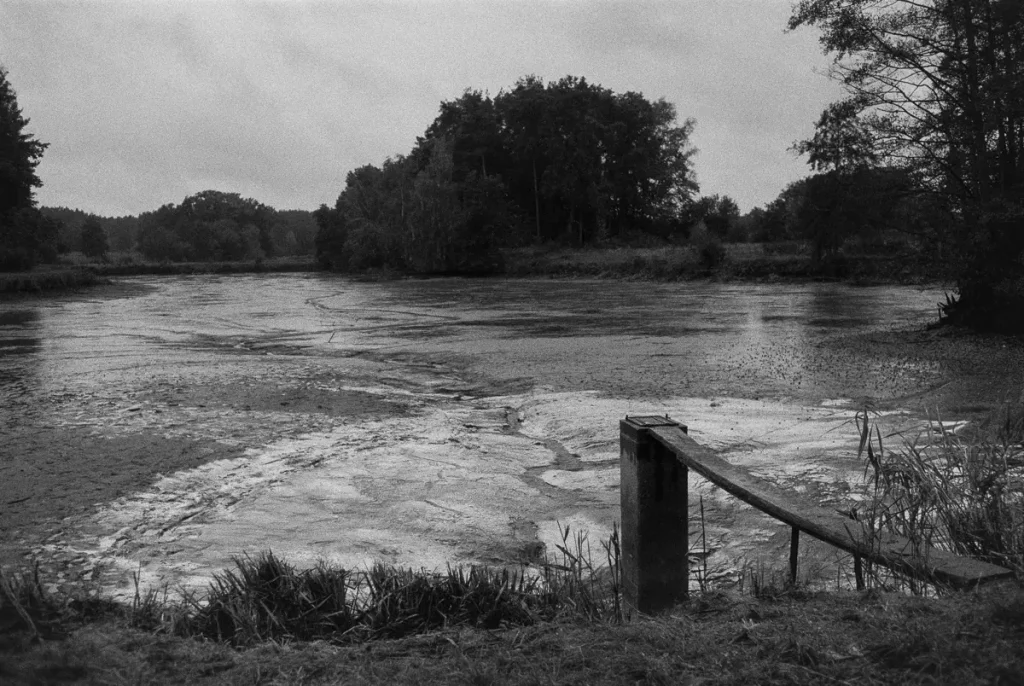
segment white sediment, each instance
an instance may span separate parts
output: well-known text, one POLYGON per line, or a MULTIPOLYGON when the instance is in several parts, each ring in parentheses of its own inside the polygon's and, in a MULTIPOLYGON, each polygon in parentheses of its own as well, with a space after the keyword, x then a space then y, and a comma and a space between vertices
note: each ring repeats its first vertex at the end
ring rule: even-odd
MULTIPOLYGON (((647 403, 583 393, 543 393, 448 402, 412 416, 340 423, 329 431, 314 431, 248 449, 243 457, 218 461, 163 477, 148 490, 111 503, 80 524, 73 547, 118 571, 106 575, 108 592, 124 596, 134 592, 130 574, 139 573, 144 586, 203 587, 215 572, 232 566, 232 557, 270 550, 302 567, 324 560, 351 568, 364 568, 378 561, 434 571, 448 564, 514 564, 526 561, 539 540, 551 554, 561 542, 561 527, 586 531, 596 552, 619 518, 618 420, 630 413, 667 415, 689 424, 691 436, 781 486, 842 497, 861 476, 854 458, 856 439, 849 409, 724 398, 683 398, 647 403), (517 521, 536 524, 536 538, 524 538, 517 521), (518 426, 507 424, 508 416, 518 417, 518 426), (574 461, 567 467, 564 452, 574 461)), ((702 496, 707 516, 705 530, 720 566, 757 553, 756 548, 782 529, 694 475, 691 479, 694 508, 702 496)))

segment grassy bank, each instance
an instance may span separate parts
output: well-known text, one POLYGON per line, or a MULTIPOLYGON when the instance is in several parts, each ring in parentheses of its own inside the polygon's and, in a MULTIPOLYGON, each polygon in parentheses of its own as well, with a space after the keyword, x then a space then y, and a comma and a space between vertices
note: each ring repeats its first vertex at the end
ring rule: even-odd
POLYGON ((270 565, 253 563, 215 581, 206 599, 195 603, 190 614, 150 593, 129 606, 100 601, 46 597, 29 579, 6 581, 4 587, 20 604, 0 603, 0 682, 7 684, 85 683, 94 684, 525 684, 817 684, 833 682, 867 684, 1018 684, 1024 676, 1024 591, 1012 584, 932 599, 879 591, 810 594, 794 588, 755 596, 712 592, 697 594, 665 616, 620 620, 614 612, 595 614, 593 605, 576 604, 576 596, 539 587, 529 591, 508 583, 508 574, 476 570, 435 575, 377 568, 377 587, 366 589, 363 604, 338 605, 338 588, 328 595, 317 584, 337 585, 349 592, 351 577, 320 572, 297 573, 280 563, 270 565), (368 614, 351 630, 352 607, 360 607, 368 614))
POLYGON ((108 280, 91 270, 75 268, 42 268, 31 271, 0 273, 0 293, 33 292, 60 290, 71 290, 107 282, 108 280))
POLYGON ((111 276, 266 273, 305 272, 317 271, 320 267, 310 258, 278 258, 256 261, 216 262, 152 262, 142 261, 133 256, 118 255, 106 262, 86 259, 82 255, 73 255, 61 257, 58 265, 37 267, 31 271, 0 273, 0 293, 70 290, 109 282, 111 276))
POLYGON ((137 252, 113 252, 104 260, 89 258, 80 253, 71 252, 60 256, 59 265, 86 270, 101 276, 200 274, 210 273, 225 274, 236 273, 293 272, 316 271, 318 267, 314 259, 306 256, 293 256, 254 260, 234 261, 191 262, 149 261, 137 252))
MULTIPOLYGON (((535 246, 504 251, 501 275, 511 277, 596 278, 662 281, 704 280, 737 281, 846 281, 862 284, 911 284, 940 283, 947 279, 934 266, 912 256, 893 254, 850 254, 838 256, 819 264, 813 262, 804 245, 733 243, 711 248, 691 245, 651 247, 596 247, 581 249, 546 246, 535 246)), ((89 285, 111 276, 307 272, 317 271, 321 268, 312 257, 289 257, 252 261, 216 262, 148 262, 136 253, 112 253, 106 261, 91 260, 76 252, 61 256, 58 268, 47 268, 21 274, 0 274, 0 290, 38 290, 89 285)), ((386 270, 371 270, 364 273, 348 274, 354 278, 373 279, 402 278, 402 273, 386 270)))
POLYGON ((506 252, 505 273, 510 276, 584 277, 666 281, 712 279, 722 280, 784 281, 839 280, 868 284, 916 284, 942 281, 944 276, 923 262, 898 255, 842 255, 820 264, 815 264, 801 245, 723 244, 719 253, 693 246, 635 247, 576 249, 523 248, 506 252))
POLYGON ((227 262, 162 262, 158 263, 148 262, 121 264, 102 264, 90 265, 90 269, 105 276, 148 275, 214 274, 263 273, 308 272, 319 270, 318 264, 308 258, 276 258, 261 261, 227 262))

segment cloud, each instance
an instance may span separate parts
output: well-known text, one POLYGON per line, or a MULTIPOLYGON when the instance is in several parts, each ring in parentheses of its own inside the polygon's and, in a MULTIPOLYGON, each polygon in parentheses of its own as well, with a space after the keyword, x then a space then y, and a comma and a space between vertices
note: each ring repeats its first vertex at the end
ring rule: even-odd
POLYGON ((824 64, 812 34, 783 34, 789 0, 713 2, 323 2, 0 2, 0 55, 35 135, 51 144, 39 169, 45 187, 37 194, 43 204, 72 206, 107 214, 137 213, 209 188, 240 193, 278 207, 311 208, 334 201, 350 169, 408 151, 436 114, 440 100, 456 98, 468 87, 496 93, 527 73, 553 80, 572 73, 619 92, 633 90, 676 103, 680 118, 696 117, 697 170, 705 192, 729 193, 745 208, 773 199, 785 182, 803 176, 805 167, 785 150, 795 139, 809 134, 813 120, 836 90, 811 69, 824 64))

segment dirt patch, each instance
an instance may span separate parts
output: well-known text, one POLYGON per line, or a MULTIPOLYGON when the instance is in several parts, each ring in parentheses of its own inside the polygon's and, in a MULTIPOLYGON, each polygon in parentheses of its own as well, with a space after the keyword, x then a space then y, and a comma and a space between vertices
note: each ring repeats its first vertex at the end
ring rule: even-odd
POLYGON ((95 504, 110 501, 149 485, 158 475, 195 467, 210 461, 239 456, 243 448, 211 441, 170 438, 148 434, 130 434, 111 437, 98 436, 87 430, 68 428, 42 429, 38 426, 18 429, 3 436, 6 447, 0 458, 0 552, 0 563, 11 553, 19 554, 7 548, 17 540, 60 523, 63 518, 85 511, 95 504))

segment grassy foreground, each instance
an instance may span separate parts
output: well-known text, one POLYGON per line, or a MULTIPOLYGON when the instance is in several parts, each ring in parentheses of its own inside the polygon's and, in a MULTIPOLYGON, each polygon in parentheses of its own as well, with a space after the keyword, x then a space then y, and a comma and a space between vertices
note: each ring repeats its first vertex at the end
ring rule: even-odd
POLYGON ((810 594, 792 591, 760 599, 739 594, 709 593, 697 595, 668 615, 617 622, 611 618, 589 618, 566 609, 543 621, 502 621, 490 629, 482 623, 456 622, 394 638, 360 635, 326 640, 270 639, 239 645, 201 635, 185 636, 137 605, 130 607, 95 601, 66 603, 40 640, 13 618, 10 603, 0 608, 0 684, 436 684, 811 684, 834 683, 881 684, 1018 684, 1024 682, 1024 592, 1014 583, 933 599, 877 591, 810 594))
POLYGON ((974 591, 929 598, 875 589, 865 592, 812 593, 780 583, 778 576, 752 571, 740 592, 701 591, 663 617, 634 617, 622 604, 617 532, 603 545, 606 564, 595 568, 586 535, 565 530, 556 556, 533 573, 476 567, 431 574, 379 565, 360 573, 323 564, 301 572, 269 553, 236 559, 236 568, 217 575, 202 598, 139 590, 129 606, 92 598, 58 598, 48 594, 36 573, 0 574, 0 684, 175 684, 683 684, 956 683, 1018 684, 1024 680, 1024 588, 1012 581, 974 591))

